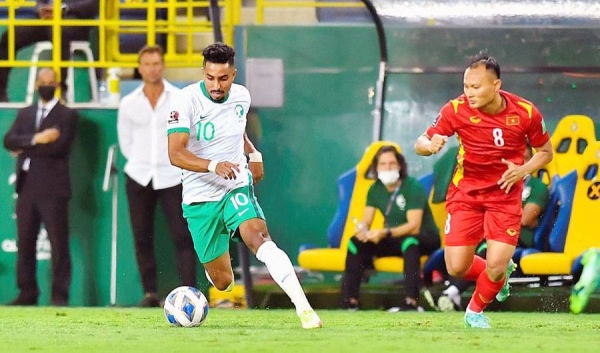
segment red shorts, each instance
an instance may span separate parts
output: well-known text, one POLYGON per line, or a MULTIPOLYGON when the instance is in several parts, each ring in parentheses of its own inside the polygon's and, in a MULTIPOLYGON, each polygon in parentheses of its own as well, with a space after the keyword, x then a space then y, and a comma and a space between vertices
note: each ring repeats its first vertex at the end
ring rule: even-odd
POLYGON ((521 225, 522 210, 521 199, 522 187, 513 188, 508 195, 504 190, 497 188, 465 193, 451 184, 448 191, 446 209, 448 213, 445 225, 445 246, 466 246, 479 244, 483 238, 497 241, 517 246, 521 225))

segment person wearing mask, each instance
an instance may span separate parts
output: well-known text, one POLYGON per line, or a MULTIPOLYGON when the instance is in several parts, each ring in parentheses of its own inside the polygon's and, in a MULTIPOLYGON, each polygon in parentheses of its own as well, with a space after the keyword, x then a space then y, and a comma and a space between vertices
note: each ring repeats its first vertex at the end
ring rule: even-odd
POLYGON ((362 220, 356 224, 357 232, 349 241, 344 275, 342 281, 342 308, 355 310, 360 307, 359 296, 360 284, 366 269, 373 268, 373 257, 400 256, 404 258, 405 294, 403 300, 399 300, 399 306, 390 309, 390 311, 399 311, 422 310, 418 305, 420 286, 420 259, 422 255, 428 255, 440 247, 439 231, 434 221, 424 188, 417 179, 409 176, 404 156, 392 146, 383 146, 377 151, 370 168, 377 179, 368 191, 366 205, 362 220), (377 229, 370 228, 377 209, 384 215, 384 227, 377 229))
POLYGON ((9 305, 37 305, 39 293, 36 278, 36 244, 41 225, 45 226, 51 246, 52 279, 51 304, 57 306, 68 306, 69 290, 71 279, 71 262, 69 246, 69 202, 71 195, 69 168, 69 158, 72 144, 75 137, 78 120, 78 114, 73 110, 61 104, 55 96, 55 91, 58 86, 55 72, 47 67, 38 72, 36 85, 39 96, 39 102, 19 111, 13 124, 4 137, 4 147, 17 157, 16 174, 16 192, 18 196, 16 204, 17 228, 17 282, 20 293, 9 305))

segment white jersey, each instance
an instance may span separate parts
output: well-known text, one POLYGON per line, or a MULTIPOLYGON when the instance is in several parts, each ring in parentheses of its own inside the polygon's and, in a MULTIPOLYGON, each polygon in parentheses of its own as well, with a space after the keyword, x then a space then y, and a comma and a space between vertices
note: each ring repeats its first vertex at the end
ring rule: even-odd
POLYGON ((184 88, 175 95, 171 101, 171 112, 168 121, 168 133, 181 132, 186 132, 190 134, 187 147, 190 152, 203 159, 225 161, 239 164, 240 173, 237 174, 237 179, 227 180, 211 172, 195 172, 186 170, 182 170, 183 203, 188 205, 197 202, 220 201, 226 193, 232 190, 249 184, 249 173, 244 148, 244 135, 251 99, 248 90, 242 85, 232 84, 230 91, 224 101, 218 102, 212 100, 205 87, 203 80, 184 88))

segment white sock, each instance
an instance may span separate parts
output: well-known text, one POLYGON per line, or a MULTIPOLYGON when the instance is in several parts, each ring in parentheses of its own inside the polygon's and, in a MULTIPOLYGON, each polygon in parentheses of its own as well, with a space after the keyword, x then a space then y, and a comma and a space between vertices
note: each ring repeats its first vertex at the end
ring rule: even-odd
POLYGON ((292 264, 287 254, 277 247, 273 241, 266 241, 258 249, 256 255, 257 259, 265 264, 272 277, 276 282, 288 296, 296 307, 296 312, 299 314, 307 310, 312 310, 304 292, 296 275, 292 264))
POLYGON ((476 312, 472 310, 467 307, 466 312, 466 313, 471 314, 480 314, 483 312, 476 312))
POLYGON ((454 285, 450 285, 443 293, 446 294, 456 305, 460 306, 461 302, 460 292, 458 288, 454 285))

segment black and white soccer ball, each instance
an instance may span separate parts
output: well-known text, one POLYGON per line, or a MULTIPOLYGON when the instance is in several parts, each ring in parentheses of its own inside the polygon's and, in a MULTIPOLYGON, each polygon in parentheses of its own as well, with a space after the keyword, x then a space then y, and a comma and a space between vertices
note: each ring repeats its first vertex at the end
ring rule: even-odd
POLYGON ((182 286, 176 288, 170 292, 166 298, 164 305, 164 313, 167 320, 171 325, 179 327, 196 327, 202 325, 206 319, 209 309, 208 301, 202 292, 196 288, 188 286, 182 286))

